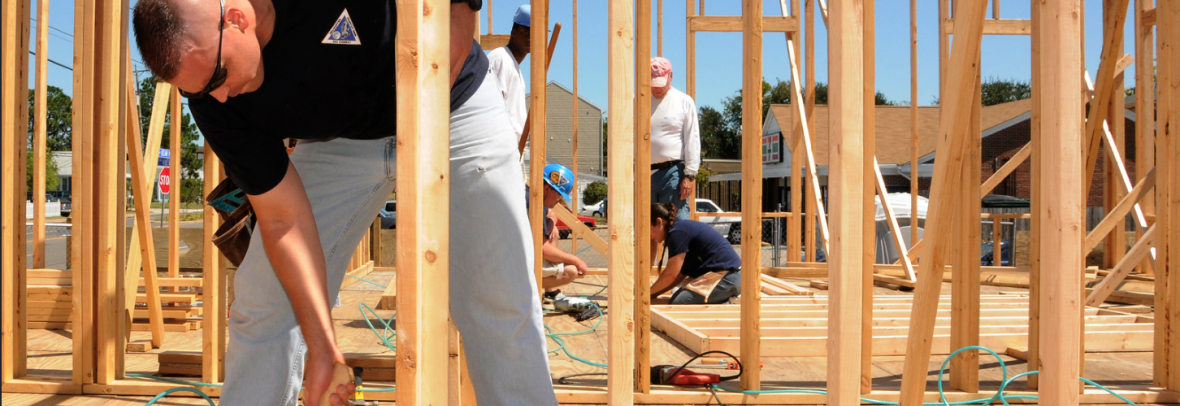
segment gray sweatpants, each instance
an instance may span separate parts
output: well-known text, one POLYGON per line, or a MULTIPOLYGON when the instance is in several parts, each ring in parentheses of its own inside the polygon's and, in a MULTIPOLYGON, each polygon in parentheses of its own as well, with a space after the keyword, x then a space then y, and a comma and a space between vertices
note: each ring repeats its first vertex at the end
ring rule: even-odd
MULTIPOLYGON (((556 405, 549 371, 536 284, 533 275, 532 241, 523 199, 524 188, 514 134, 493 76, 488 76, 474 96, 450 116, 450 276, 450 305, 454 321, 463 337, 471 379, 480 405, 556 405)), ((222 405, 295 405, 302 382, 306 349, 288 297, 276 277, 262 243, 261 232, 254 232, 248 252, 235 278, 236 298, 229 321, 229 337, 222 405)), ((329 299, 337 297, 352 253, 394 187, 396 164, 396 144, 393 138, 377 140, 337 139, 299 144, 291 158, 302 179, 313 209, 327 264, 329 299)))

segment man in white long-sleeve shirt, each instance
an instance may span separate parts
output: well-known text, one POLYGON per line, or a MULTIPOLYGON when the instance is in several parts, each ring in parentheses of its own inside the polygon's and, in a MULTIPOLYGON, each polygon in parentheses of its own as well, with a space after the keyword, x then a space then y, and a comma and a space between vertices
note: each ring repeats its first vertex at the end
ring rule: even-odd
POLYGON ((656 57, 651 59, 651 89, 653 98, 651 104, 651 161, 652 203, 676 203, 678 218, 689 218, 687 199, 695 195, 695 178, 700 165, 700 141, 697 110, 693 98, 671 86, 672 72, 671 64, 666 58, 656 57))
POLYGON ((487 56, 489 63, 489 73, 499 81, 509 119, 514 128, 518 142, 522 134, 527 116, 525 85, 520 65, 531 52, 530 42, 531 6, 526 4, 519 7, 514 15, 513 26, 508 44, 490 51, 487 56))

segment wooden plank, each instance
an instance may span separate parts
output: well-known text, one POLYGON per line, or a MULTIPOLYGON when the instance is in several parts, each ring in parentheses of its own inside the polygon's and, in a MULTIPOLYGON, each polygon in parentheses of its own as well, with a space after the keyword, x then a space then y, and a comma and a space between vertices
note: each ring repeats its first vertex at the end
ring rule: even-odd
MULTIPOLYGON (((364 278, 374 270, 374 262, 370 260, 363 264, 347 272, 346 274, 359 278, 364 278)), ((358 279, 350 277, 346 277, 342 284, 342 288, 350 286, 361 281, 358 279)))
POLYGON ((1106 118, 1112 98, 1123 98, 1122 94, 1116 95, 1112 94, 1116 73, 1114 69, 1118 62, 1118 56, 1122 55, 1122 48, 1127 7, 1129 0, 1111 0, 1108 8, 1114 12, 1104 15, 1103 44, 1095 89, 1095 100, 1091 102, 1091 107, 1086 118, 1084 155, 1087 157, 1083 174, 1085 180, 1082 191, 1084 197, 1089 195, 1092 176, 1096 166, 1101 140, 1101 132, 1106 124, 1106 118))
MULTIPOLYGON (((688 29, 697 32, 743 32, 743 21, 741 16, 700 16, 688 16, 688 29)), ((763 16, 761 24, 762 28, 762 32, 795 32, 799 31, 799 23, 797 18, 786 16, 781 17, 771 16, 763 16)))
MULTIPOLYGON (((742 129, 744 134, 760 134, 762 122, 762 33, 764 22, 762 1, 748 1, 743 3, 741 22, 743 51, 742 96, 744 101, 742 115, 742 129)), ((760 264, 761 250, 762 221, 760 217, 762 197, 761 137, 750 137, 742 138, 742 230, 742 264, 760 264)), ((759 324, 760 272, 742 272, 741 285, 743 294, 742 309, 742 332, 741 347, 743 364, 747 366, 740 379, 741 388, 745 390, 760 390, 759 324)))
MULTIPOLYGON (((981 209, 981 193, 972 185, 981 178, 980 165, 974 164, 981 161, 981 123, 981 89, 979 68, 975 68, 976 77, 968 124, 960 136, 968 140, 967 150, 964 155, 959 193, 954 214, 960 225, 952 240, 956 247, 952 255, 955 268, 961 270, 952 277, 952 309, 950 339, 952 347, 959 348, 978 345, 981 332, 979 323, 980 305, 980 249, 981 223, 978 214, 981 209)), ((950 387, 969 393, 977 393, 979 389, 979 351, 964 351, 950 361, 950 387)), ((980 63, 977 55, 976 66, 980 63)))
MULTIPOLYGON (((577 0, 572 0, 572 18, 573 22, 572 31, 572 94, 571 101, 572 108, 571 117, 579 117, 580 100, 578 94, 578 47, 577 0)), ((571 171, 574 177, 574 184, 578 185, 579 178, 578 171, 578 152, 579 144, 578 119, 572 119, 571 123, 572 143, 571 148, 572 154, 571 171)), ((580 193, 572 193, 571 207, 576 208, 580 208, 580 193)), ((571 252, 578 252, 578 241, 575 237, 571 242, 571 252)), ((605 250, 598 251, 606 257, 607 253, 605 250)), ((661 11, 662 9, 662 0, 661 1, 661 11)))
MULTIPOLYGON (((1109 70, 1113 61, 1104 59, 1100 65, 1098 100, 1097 107, 1092 105, 1089 125, 1083 122, 1083 103, 1075 85, 1082 79, 1081 30, 1080 1, 1062 1, 1041 4, 1038 24, 1044 35, 1039 37, 1041 57, 1040 65, 1033 68, 1040 71, 1040 90, 1045 97, 1038 99, 1042 115, 1040 122, 1043 148, 1035 152, 1049 170, 1037 175, 1042 182, 1044 203, 1037 208, 1044 225, 1041 231, 1040 260, 1063 270, 1084 268, 1084 257, 1075 248, 1084 235, 1084 215, 1088 176, 1085 182, 1075 174, 1088 165, 1075 149, 1082 141, 1083 130, 1088 130, 1089 136, 1094 138, 1098 111, 1104 111, 1109 94, 1109 70)), ((1044 272, 1036 289, 1042 292, 1038 302, 1041 308, 1039 354, 1042 363, 1038 391, 1040 402, 1048 404, 1073 404, 1078 402, 1083 334, 1080 320, 1082 275, 1078 272, 1044 272)), ((1122 40, 1121 18, 1107 18, 1105 41, 1122 40)), ((1127 2, 1123 0, 1115 2, 1111 10, 1125 10, 1127 2)), ((1091 143, 1090 154, 1096 153, 1096 147, 1091 143)), ((1098 343, 1092 342, 1090 347, 1097 347, 1098 343)))
MULTIPOLYGON (((635 239, 634 264, 634 275, 643 275, 643 271, 652 267, 654 246, 651 242, 651 209, 652 195, 651 168, 651 108, 652 104, 651 75, 639 73, 650 71, 652 53, 651 48, 651 0, 638 0, 636 4, 635 53, 636 88, 634 162, 635 169, 634 196, 635 201, 634 226, 635 239)), ((644 278, 634 278, 635 356, 635 393, 650 393, 651 340, 650 317, 650 282, 644 278)))
POLYGON ((1129 193, 1114 206, 1098 225, 1086 235, 1082 249, 1083 253, 1089 253, 1112 231, 1121 225, 1125 225, 1125 218, 1140 199, 1144 198, 1156 185, 1156 174, 1154 168, 1134 186, 1129 193))
MULTIPOLYGON (((216 321, 219 314, 224 314, 222 302, 223 280, 221 261, 221 255, 215 244, 203 244, 202 264, 203 286, 206 297, 203 303, 205 314, 209 315, 213 322, 205 324, 203 334, 203 347, 202 382, 211 383, 221 382, 223 378, 224 349, 226 344, 224 332, 221 328, 222 323, 216 321)), ((211 190, 217 186, 220 175, 220 160, 206 142, 204 153, 204 190, 211 190)), ((211 206, 205 205, 202 219, 205 241, 211 241, 213 234, 220 225, 219 216, 211 206)))
MULTIPOLYGON (((127 161, 131 168, 132 193, 134 197, 135 215, 133 225, 137 232, 132 245, 139 245, 139 251, 132 250, 126 271, 126 278, 129 283, 142 279, 144 284, 127 285, 127 290, 131 292, 138 286, 145 286, 152 330, 151 346, 158 348, 163 344, 164 328, 161 314, 160 293, 154 243, 152 235, 150 215, 150 202, 152 194, 148 185, 153 176, 137 168, 147 168, 140 144, 138 97, 133 86, 128 87, 128 122, 135 124, 129 126, 126 136, 126 142, 128 146, 127 161), (140 268, 132 265, 132 258, 142 258, 142 278, 139 277, 140 268)), ((165 103, 172 88, 164 82, 157 84, 157 103, 162 92, 165 103)), ((154 109, 161 112, 166 111, 166 103, 153 105, 154 109)), ((134 302, 127 301, 126 308, 130 311, 134 306, 134 302)), ((153 157, 150 167, 154 169, 156 163, 153 157)), ((125 296, 130 299, 135 296, 130 294, 125 296)), ((153 120, 157 114, 153 110, 153 120)), ((129 52, 125 58, 131 58, 129 52)))
MULTIPOLYGON (((967 144, 955 117, 968 116, 974 92, 978 79, 976 72, 987 0, 964 1, 960 22, 954 31, 954 53, 950 54, 944 87, 945 91, 940 110, 938 150, 943 158, 936 160, 930 193, 933 204, 928 211, 926 223, 926 237, 934 240, 949 239, 957 223, 952 218, 957 188, 962 187, 960 176, 967 144)), ((917 323, 911 330, 907 344, 908 353, 912 355, 906 358, 901 389, 902 405, 913 406, 921 403, 933 332, 933 315, 935 308, 923 301, 913 308, 912 317, 917 323)), ((949 244, 929 244, 920 263, 915 298, 928 300, 937 296, 941 287, 940 274, 950 252, 949 244)))
MULTIPOLYGON (((183 277, 172 278, 170 277, 163 277, 158 278, 157 283, 162 287, 201 287, 203 281, 201 278, 183 277)), ((145 282, 141 277, 139 281, 140 286, 145 282)))
POLYGON ((124 307, 119 294, 123 279, 122 269, 118 267, 118 257, 122 248, 117 229, 122 227, 123 216, 118 209, 122 191, 118 187, 122 157, 118 156, 120 129, 120 107, 118 102, 125 89, 120 86, 124 73, 121 68, 121 39, 125 34, 121 29, 121 12, 126 9, 115 1, 99 1, 96 5, 96 40, 97 60, 96 95, 100 101, 96 107, 97 112, 95 137, 96 141, 94 165, 97 194, 95 214, 96 233, 95 304, 97 310, 95 344, 96 366, 95 383, 105 384, 118 379, 118 359, 123 350, 124 307))
MULTIPOLYGON (((167 267, 169 278, 178 278, 180 269, 180 210, 181 190, 183 186, 183 176, 180 165, 183 156, 182 145, 181 125, 171 125, 170 130, 170 153, 173 158, 170 159, 170 177, 171 187, 169 195, 169 235, 167 267)), ((181 105, 179 90, 174 87, 170 98, 171 104, 170 112, 173 122, 180 123, 183 115, 181 105)), ((171 291, 176 292, 175 287, 171 291)))
MULTIPOLYGON (((818 223, 826 253, 828 249, 829 234, 827 217, 824 211, 824 205, 822 201, 822 193, 819 183, 811 141, 811 135, 814 123, 810 123, 810 116, 805 106, 798 103, 794 103, 797 119, 801 122, 802 134, 802 144, 806 159, 807 180, 810 187, 809 192, 812 196, 808 200, 807 213, 814 213, 817 217, 815 221, 808 221, 806 241, 806 246, 809 253, 807 256, 808 260, 814 262, 816 248, 814 227, 818 223)), ((799 67, 793 62, 799 60, 794 54, 793 38, 787 37, 788 44, 787 49, 791 63, 791 87, 793 100, 802 100, 804 97, 798 85, 800 78, 799 67)), ((742 211, 761 211, 759 208, 742 211)), ((814 84, 809 84, 810 88, 814 88, 814 84)), ((814 92, 808 92, 810 98, 814 92)), ((809 77, 809 81, 814 79, 809 77)))
POLYGON ((898 250, 900 259, 910 281, 916 281, 912 263, 908 256, 908 251, 892 208, 889 204, 887 198, 887 190, 875 156, 873 162, 872 168, 875 175, 875 183, 877 192, 880 198, 880 202, 886 215, 888 224, 898 250))
MULTIPOLYGON (((910 0, 910 79, 911 83, 910 92, 910 121, 911 143, 911 171, 917 168, 917 164, 919 157, 918 104, 918 78, 917 68, 918 64, 917 55, 917 0, 910 0)), ((918 214, 919 176, 910 176, 910 193, 911 197, 910 216, 910 241, 916 243, 919 239, 918 214)))
POLYGON ((862 214, 865 208, 865 148, 862 138, 865 134, 864 78, 865 2, 856 0, 836 0, 831 3, 831 14, 835 17, 830 22, 830 85, 829 102, 833 110, 829 117, 829 126, 837 136, 831 140, 829 174, 832 234, 839 237, 829 242, 828 258, 831 269, 838 271, 829 277, 831 305, 829 311, 828 338, 833 345, 827 347, 828 365, 828 402, 832 404, 858 404, 861 390, 862 325, 864 226, 862 214))
POLYGON ((0 108, 0 155, 0 163, 3 167, 3 174, 0 180, 0 219, 3 231, 0 235, 0 268, 2 272, 2 330, 2 359, 0 363, 0 381, 6 382, 24 376, 26 371, 27 338, 25 308, 27 304, 24 297, 26 258, 25 228, 26 164, 28 124, 27 96, 28 84, 27 72, 30 28, 30 6, 28 0, 9 0, 3 2, 3 44, 0 56, 0 88, 4 90, 0 97, 4 104, 0 108))
POLYGON ((33 126, 33 148, 34 159, 32 179, 33 215, 33 237, 32 242, 33 254, 32 267, 39 268, 45 268, 45 212, 47 112, 47 85, 48 45, 48 0, 39 0, 37 8, 39 21, 44 22, 37 25, 36 46, 34 115, 33 126))
MULTIPOLYGON (((867 208, 874 207, 877 185, 875 181, 879 169, 876 159, 876 116, 875 112, 876 74, 876 0, 864 0, 863 6, 864 34, 862 41, 863 83, 861 87, 863 115, 859 145, 862 164, 861 192, 860 197, 863 204, 860 216, 862 243, 860 251, 861 259, 861 273, 860 278, 862 299, 860 339, 861 347, 861 354, 871 354, 874 332, 872 327, 873 311, 872 305, 874 280, 872 282, 876 252, 868 247, 876 247, 875 211, 867 208)), ((860 360, 860 394, 869 394, 872 390, 872 377, 874 370, 871 356, 862 356, 860 360)))
MULTIPOLYGON (((1033 28, 1030 44, 1032 67, 1030 78, 1030 86, 1037 91, 1031 92, 1030 137, 1032 154, 1030 154, 1030 213, 1035 214, 1030 221, 1030 259, 1029 286, 1039 286, 1041 272, 1040 239, 1042 225, 1039 214, 1043 205, 1041 187, 1042 160, 1039 155, 1042 148, 1041 118, 1042 114, 1041 75, 1041 53, 1043 33, 1040 22, 1041 8, 1039 3, 1031 2, 1030 12, 1033 28)), ((1037 289, 1029 289, 1029 335, 1026 345, 1028 349, 1028 368, 1037 370, 1041 368, 1040 347, 1040 303, 1041 291, 1037 289)), ((1039 375, 1030 375, 1026 381, 1029 389, 1034 390, 1039 387, 1039 375)))
POLYGON ((1093 292, 1086 298, 1086 306, 1097 306, 1104 302, 1107 296, 1117 288, 1135 266, 1147 255, 1153 244, 1155 239, 1155 226, 1151 226, 1148 230, 1132 247, 1127 253, 1115 266, 1112 272, 1101 281, 1098 285, 1093 288, 1093 292))
MULTIPOLYGON (((814 116, 816 93, 815 46, 815 27, 816 23, 815 0, 807 0, 806 6, 805 43, 804 48, 806 69, 807 75, 805 81, 805 85, 808 90, 804 99, 804 114, 799 117, 810 117, 814 116)), ((804 208, 807 218, 804 225, 804 246, 807 252, 806 257, 808 261, 815 262, 817 249, 816 238, 816 221, 826 221, 826 217, 817 217, 816 213, 824 206, 814 197, 804 199, 804 208)), ((815 132, 815 120, 809 120, 801 126, 807 130, 804 136, 815 132)), ((800 83, 798 72, 800 66, 796 63, 792 63, 792 83, 800 83)), ((825 24, 827 23, 826 7, 823 0, 819 0, 825 24)), ((808 179, 803 180, 809 182, 815 173, 808 167, 808 179)), ((801 145, 805 151, 812 151, 806 142, 801 145)), ((810 154, 803 154, 809 162, 815 162, 810 154)), ((799 93, 792 93, 793 100, 800 100, 799 93)), ((794 55, 789 59, 793 62, 799 60, 794 55)), ((814 184, 808 193, 813 193, 816 189, 814 184)), ((793 51, 793 47, 788 47, 789 52, 793 51)), ((807 142, 807 137, 801 139, 807 142)), ((814 195, 823 197, 818 193, 814 195)))
MULTIPOLYGON (((1031 20, 1025 19, 989 19, 984 21, 983 30, 983 35, 1031 35, 1032 29, 1032 24, 1031 20)), ((948 34, 953 32, 955 18, 945 20, 943 27, 943 31, 948 34)))
POLYGON ((1157 199, 1161 202, 1156 224, 1161 225, 1161 237, 1155 242, 1167 252, 1163 259, 1156 260, 1165 264, 1167 271, 1161 273, 1158 279, 1167 278, 1166 291, 1157 284, 1158 297, 1163 297, 1163 308, 1168 309, 1163 318, 1169 319, 1165 330, 1156 329, 1161 334, 1167 334, 1163 354, 1156 354, 1158 361, 1169 365, 1164 386, 1170 390, 1180 390, 1180 350, 1176 349, 1174 344, 1180 341, 1180 175, 1176 174, 1176 163, 1172 161, 1180 152, 1180 140, 1177 136, 1176 128, 1180 127, 1180 52, 1176 38, 1180 35, 1180 7, 1174 2, 1157 2, 1157 23, 1159 31, 1159 54, 1157 58, 1159 89, 1158 116, 1157 162, 1161 170, 1161 184, 1166 186, 1157 190, 1157 199))
POLYGON ((652 309, 651 313, 652 317, 652 323, 651 327, 662 332, 686 347, 691 351, 698 353, 706 352, 709 347, 709 337, 702 334, 695 329, 689 327, 682 322, 656 309, 652 309))
MULTIPOLYGON (((803 181, 801 177, 802 159, 793 159, 791 161, 790 188, 790 207, 791 219, 787 224, 787 262, 800 262, 802 252, 802 203, 803 181)), ((803 122, 792 117, 791 134, 790 141, 787 145, 793 157, 799 157, 803 148, 802 144, 803 122)), ((801 66, 799 59, 799 41, 791 41, 790 65, 797 68, 801 66)), ((785 0, 779 0, 782 16, 788 16, 785 0)), ((798 10, 800 1, 791 1, 794 11, 790 15, 799 16, 798 10)), ((790 34, 786 37, 798 37, 798 33, 790 34)), ((795 104, 801 104, 803 100, 795 99, 795 104)))
MULTIPOLYGON (((449 275, 448 247, 449 201, 449 138, 435 136, 449 133, 449 108, 443 95, 448 93, 450 65, 448 47, 444 45, 450 23, 449 8, 446 2, 439 0, 399 0, 398 8, 417 11, 398 14, 396 82, 398 89, 398 117, 416 117, 398 121, 398 177, 399 211, 406 212, 406 218, 417 219, 397 227, 398 245, 396 290, 398 311, 397 336, 398 357, 408 362, 398 362, 396 399, 398 404, 444 404, 447 400, 447 377, 448 341, 437 339, 447 334, 449 316, 447 308, 449 275)), ((546 11, 543 5, 533 4, 533 26, 544 27, 546 11)), ((543 43, 546 30, 540 29, 533 33, 533 43, 543 43)), ((544 66, 538 67, 534 58, 533 76, 544 78, 544 66)))
MULTIPOLYGON (((1089 330, 1084 334, 1088 352, 1143 352, 1152 350, 1153 333, 1149 331, 1097 331, 1089 330)), ((829 337, 769 337, 763 339, 761 351, 766 357, 821 357, 827 353, 829 337)), ((1022 345, 1027 339, 1027 334, 1016 332, 1027 327, 1019 326, 1003 332, 992 334, 980 334, 980 345, 989 348, 1003 348, 1022 345)), ((912 356, 905 348, 906 335, 876 336, 873 341, 873 356, 912 356)), ((710 337, 708 350, 719 350, 729 352, 740 356, 739 338, 710 337)), ((944 355, 953 351, 948 334, 932 335, 931 342, 931 354, 944 355)), ((1042 378, 1042 386, 1049 386, 1049 380, 1042 378)), ((1077 353, 1071 353, 1072 358, 1079 358, 1077 353)), ((1122 328, 1134 325, 1118 325, 1122 328)))
MULTIPOLYGON (((635 215, 634 198, 634 121, 637 114, 635 107, 635 67, 632 11, 634 3, 630 0, 617 0, 609 3, 608 38, 608 150, 609 164, 608 195, 617 202, 608 206, 608 217, 614 219, 630 219, 635 215)), ((633 405, 634 371, 634 249, 634 225, 627 221, 611 221, 608 226, 610 237, 608 261, 611 271, 608 277, 609 305, 612 315, 608 319, 609 337, 608 341, 607 402, 610 406, 633 405)), ((536 19, 537 5, 533 4, 533 15, 536 19)))
MULTIPOLYGON (((686 0, 686 22, 685 26, 686 32, 686 38, 685 43, 686 47, 685 60, 685 68, 686 72, 685 85, 685 93, 695 100, 696 94, 696 74, 696 32, 687 24, 687 19, 696 15, 696 9, 694 0, 686 0)), ((703 3, 701 9, 703 15, 703 3)))
MULTIPOLYGON (((159 82, 156 87, 153 104, 153 110, 150 118, 147 138, 143 146, 143 162, 139 165, 132 165, 132 168, 140 168, 142 175, 141 179, 149 183, 154 179, 158 162, 155 158, 159 153, 170 95, 173 93, 172 86, 166 82, 159 82)), ((129 253, 126 273, 137 279, 141 264, 146 269, 155 269, 154 249, 147 252, 153 257, 150 264, 144 264, 143 250, 141 246, 143 242, 139 233, 133 233, 129 239, 129 253)), ((138 230, 141 223, 147 224, 150 230, 150 220, 141 220, 138 212, 132 220, 132 227, 138 230)), ((139 125, 128 128, 134 135, 139 140, 139 125)), ((138 113, 139 109, 134 107, 135 121, 139 122, 138 113)), ((149 201, 152 193, 149 187, 145 187, 149 201)), ((149 218, 150 213, 145 212, 143 218, 149 218)), ((134 97, 135 105, 138 106, 138 97, 134 97)), ((128 90, 134 95, 134 87, 128 90)), ((133 176, 132 183, 137 182, 133 176)))
MULTIPOLYGON (((608 250, 607 243, 591 229, 584 224, 575 216, 571 213, 562 205, 558 205, 551 209, 560 220, 567 225, 574 234, 583 239, 593 247, 597 251, 606 256, 608 250)), ((647 214, 650 216, 650 209, 647 214)))
MULTIPOLYGON (((492 50, 507 45, 510 39, 510 35, 506 34, 486 34, 480 36, 480 43, 482 48, 486 50, 492 50)), ((489 30, 492 28, 489 22, 489 30)), ((489 13, 490 15, 490 7, 488 7, 489 13)))
POLYGON ((796 285, 792 283, 779 279, 775 277, 763 274, 760 279, 765 283, 768 283, 772 285, 788 292, 787 294, 794 295, 813 296, 814 292, 796 285))

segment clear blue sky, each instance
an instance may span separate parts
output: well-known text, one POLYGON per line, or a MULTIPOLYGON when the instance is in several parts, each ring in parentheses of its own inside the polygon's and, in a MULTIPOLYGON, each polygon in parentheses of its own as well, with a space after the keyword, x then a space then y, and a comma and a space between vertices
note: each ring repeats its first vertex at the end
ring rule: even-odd
MULTIPOLYGON (((877 34, 876 62, 877 88, 893 101, 909 101, 909 2, 902 0, 877 0, 877 34)), ((741 88, 742 45, 740 33, 699 33, 697 37, 697 104, 718 107, 723 99, 741 88)), ((579 2, 579 95, 606 109, 607 105, 607 1, 583 0, 579 2)), ((1030 69, 1030 39, 1026 36, 987 36, 983 41, 982 76, 1028 80, 1030 69)), ((918 7, 918 49, 919 105, 929 105, 937 93, 938 64, 936 26, 937 2, 921 0, 918 7)), ((673 85, 683 90, 685 74, 685 2, 680 0, 666 0, 664 14, 664 56, 673 62, 675 75, 673 85)), ((550 25, 560 21, 563 26, 548 78, 568 86, 572 83, 572 1, 556 0, 550 3, 550 25)), ((49 58, 72 67, 73 2, 51 0, 50 15, 49 58)), ((788 81, 790 74, 784 35, 777 33, 766 33, 763 43, 764 77, 772 83, 776 77, 788 81)), ((1098 68, 1102 33, 1102 0, 1086 0, 1086 66, 1092 78, 1098 68)), ((493 34, 509 33, 513 11, 527 0, 490 0, 493 8, 493 34)), ((826 29, 820 19, 816 32, 817 81, 827 82, 826 29)), ((713 0, 707 2, 706 15, 740 15, 740 0, 713 0)), ((49 84, 64 89, 67 94, 72 94, 71 71, 52 64, 48 68, 49 84)), ((1006 18, 1029 19, 1029 6, 1026 1, 1002 1, 1001 17, 1006 18)), ((1133 53, 1133 15, 1128 15, 1125 39, 1126 53, 1133 53)), ((780 15, 779 1, 764 0, 764 14, 772 16, 780 15)), ((652 53, 656 54, 657 24, 652 22, 652 53)), ((1127 88, 1134 86, 1134 75, 1126 75, 1127 88)), ((133 40, 133 60, 141 60, 133 40)), ((522 64, 525 75, 529 76, 529 59, 522 64)), ((136 70, 146 69, 141 63, 133 63, 136 70)), ((482 14, 484 29, 486 34, 486 14, 482 14)), ((35 59, 30 55, 30 71, 35 59)), ((37 16, 34 3, 33 19, 37 16)))

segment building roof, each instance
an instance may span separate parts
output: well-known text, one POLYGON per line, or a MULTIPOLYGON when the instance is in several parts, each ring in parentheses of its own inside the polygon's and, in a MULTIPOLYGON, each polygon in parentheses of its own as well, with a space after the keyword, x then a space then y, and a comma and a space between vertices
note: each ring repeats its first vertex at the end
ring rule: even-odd
MULTIPOLYGON (((910 106, 878 106, 875 110, 876 148, 876 156, 880 164, 905 164, 911 161, 910 106)), ((918 106, 918 152, 920 157, 933 153, 936 149, 938 136, 939 114, 939 106, 918 106)), ((1016 118, 1031 110, 1031 100, 1027 99, 997 105, 983 107, 981 111, 981 128, 985 130, 1016 118)), ((815 131, 812 135, 814 157, 817 165, 824 166, 828 164, 829 150, 829 107, 825 105, 816 105, 814 115, 815 131)), ((770 114, 779 121, 781 128, 791 128, 794 124, 794 108, 789 104, 771 104, 770 114)))

